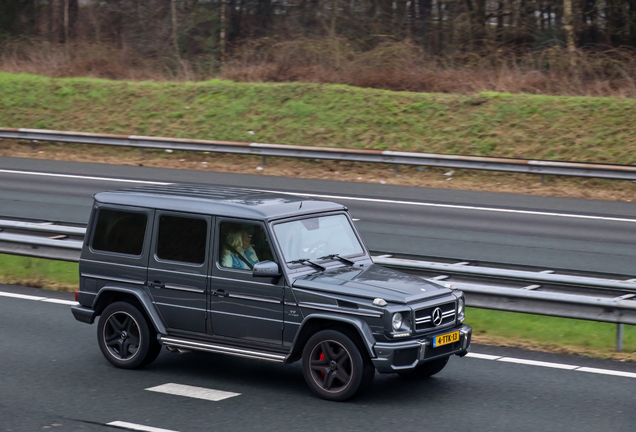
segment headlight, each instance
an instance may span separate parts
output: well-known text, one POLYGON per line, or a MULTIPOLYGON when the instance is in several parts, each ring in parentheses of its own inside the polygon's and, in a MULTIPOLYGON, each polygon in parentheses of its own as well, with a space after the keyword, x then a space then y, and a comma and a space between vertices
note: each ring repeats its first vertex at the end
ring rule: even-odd
POLYGON ((392 326, 394 330, 397 330, 401 328, 403 322, 403 318, 401 313, 397 312, 399 313, 395 313, 392 318, 392 326))
POLYGON ((465 302, 463 297, 460 297, 458 301, 458 315, 460 315, 461 316, 464 312, 464 306, 465 302))

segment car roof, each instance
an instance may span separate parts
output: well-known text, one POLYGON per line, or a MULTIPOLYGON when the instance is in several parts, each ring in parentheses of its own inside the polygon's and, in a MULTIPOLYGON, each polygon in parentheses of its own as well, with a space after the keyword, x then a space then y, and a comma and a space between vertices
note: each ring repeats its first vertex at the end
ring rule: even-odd
POLYGON ((346 210, 345 206, 335 203, 298 195, 258 190, 208 186, 196 184, 169 184, 138 187, 98 193, 94 195, 94 200, 100 203, 149 208, 165 210, 233 217, 270 220, 284 217, 328 211, 346 210))

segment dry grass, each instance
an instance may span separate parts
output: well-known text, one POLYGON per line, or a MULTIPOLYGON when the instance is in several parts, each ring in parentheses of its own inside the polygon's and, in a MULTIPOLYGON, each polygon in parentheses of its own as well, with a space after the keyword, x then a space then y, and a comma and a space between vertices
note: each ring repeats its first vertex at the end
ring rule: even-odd
POLYGON ((301 39, 290 41, 276 41, 268 38, 250 42, 236 49, 225 64, 221 66, 211 55, 188 60, 179 60, 170 55, 148 58, 126 48, 120 49, 104 44, 81 42, 68 47, 34 39, 16 39, 3 41, 0 51, 0 70, 17 73, 24 72, 55 77, 89 77, 132 80, 202 80, 220 78, 246 82, 293 82, 334 83, 391 90, 448 93, 475 93, 483 91, 560 95, 636 97, 636 54, 633 50, 596 47, 577 53, 574 69, 565 50, 556 47, 521 53, 510 50, 486 49, 480 54, 458 53, 444 57, 432 57, 411 41, 383 43, 370 50, 355 46, 346 40, 337 38, 301 39))

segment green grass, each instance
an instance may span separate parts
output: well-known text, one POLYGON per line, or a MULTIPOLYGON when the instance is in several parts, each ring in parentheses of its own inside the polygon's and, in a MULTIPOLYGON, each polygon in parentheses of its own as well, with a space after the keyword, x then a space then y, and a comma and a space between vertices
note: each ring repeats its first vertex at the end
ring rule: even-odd
MULTIPOLYGON (((565 352, 585 352, 602 356, 612 354, 616 345, 616 324, 526 314, 471 308, 467 308, 466 317, 466 323, 472 326, 477 337, 487 341, 500 339, 509 341, 509 345, 530 346, 540 348, 563 348, 565 352)), ((623 352, 628 355, 636 353, 636 326, 624 325, 623 352)), ((632 359, 636 361, 636 356, 632 355, 632 359)))
POLYGON ((195 83, 110 81, 84 78, 54 79, 31 75, 0 73, 0 126, 159 136, 354 148, 384 149, 441 153, 564 160, 626 164, 636 164, 636 116, 636 99, 567 97, 486 92, 476 95, 427 94, 355 88, 346 86, 299 83, 239 83, 217 80, 195 83))
POLYGON ((66 262, 10 255, 0 254, 0 283, 12 284, 67 291, 73 291, 79 288, 79 279, 78 264, 66 262))

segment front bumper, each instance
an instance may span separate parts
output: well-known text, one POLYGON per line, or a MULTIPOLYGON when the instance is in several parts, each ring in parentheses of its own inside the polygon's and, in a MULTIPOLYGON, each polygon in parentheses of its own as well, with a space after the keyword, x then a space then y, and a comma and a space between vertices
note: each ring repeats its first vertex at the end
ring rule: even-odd
POLYGON ((425 362, 438 358, 453 355, 463 356, 467 353, 470 345, 472 333, 472 327, 465 325, 458 326, 447 330, 429 334, 421 338, 404 341, 388 342, 379 342, 374 345, 374 349, 376 357, 371 360, 378 372, 383 373, 391 373, 413 369, 425 362), (460 331, 460 337, 459 341, 446 345, 435 348, 433 346, 434 337, 455 331, 460 331))

